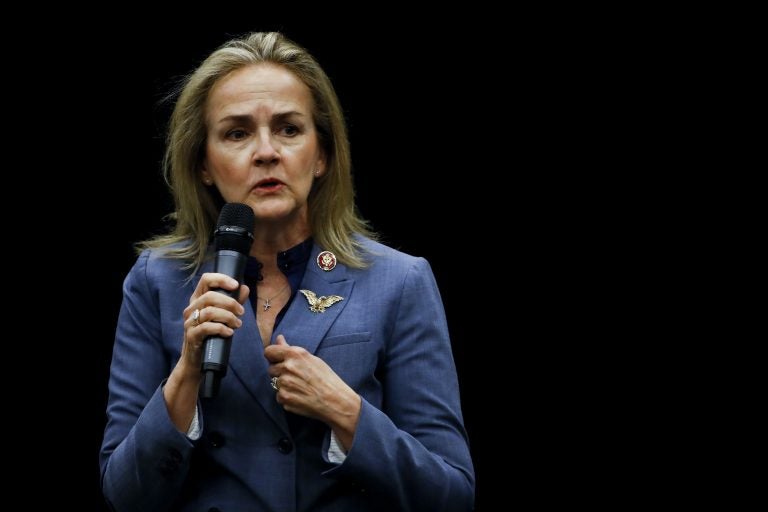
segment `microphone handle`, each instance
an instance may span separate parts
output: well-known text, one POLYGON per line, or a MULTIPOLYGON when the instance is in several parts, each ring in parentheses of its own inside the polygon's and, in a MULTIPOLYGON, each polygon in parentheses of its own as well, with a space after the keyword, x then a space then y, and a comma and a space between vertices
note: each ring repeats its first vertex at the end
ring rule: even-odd
MULTIPOLYGON (((212 398, 217 396, 221 379, 226 375, 231 345, 231 337, 223 337, 215 335, 209 337, 205 340, 201 370, 203 374, 203 381, 201 389, 201 393, 204 398, 212 398)), ((216 255, 214 271, 227 275, 242 283, 247 260, 247 256, 236 251, 228 250, 219 250, 216 255)), ((239 295, 239 288, 231 291, 222 289, 214 290, 230 297, 237 299, 239 295)))

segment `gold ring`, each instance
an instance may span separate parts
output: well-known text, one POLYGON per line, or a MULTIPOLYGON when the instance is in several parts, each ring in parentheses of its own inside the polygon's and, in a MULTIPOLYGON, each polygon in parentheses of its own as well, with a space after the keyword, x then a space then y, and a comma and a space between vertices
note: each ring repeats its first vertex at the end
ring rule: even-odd
POLYGON ((195 309, 192 316, 192 320, 194 321, 196 327, 197 326, 200 324, 199 317, 200 319, 200 311, 199 309, 195 309))
POLYGON ((279 391, 280 388, 278 380, 278 377, 272 377, 270 382, 272 387, 275 391, 279 391))

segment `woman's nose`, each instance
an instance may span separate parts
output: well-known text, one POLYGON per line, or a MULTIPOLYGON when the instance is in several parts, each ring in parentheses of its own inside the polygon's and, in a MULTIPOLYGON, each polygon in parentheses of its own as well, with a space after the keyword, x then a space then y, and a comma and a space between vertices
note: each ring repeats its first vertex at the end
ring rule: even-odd
POLYGON ((267 131, 260 131, 255 140, 255 144, 253 160, 256 165, 263 165, 274 164, 278 162, 280 158, 277 146, 272 136, 272 134, 267 131))

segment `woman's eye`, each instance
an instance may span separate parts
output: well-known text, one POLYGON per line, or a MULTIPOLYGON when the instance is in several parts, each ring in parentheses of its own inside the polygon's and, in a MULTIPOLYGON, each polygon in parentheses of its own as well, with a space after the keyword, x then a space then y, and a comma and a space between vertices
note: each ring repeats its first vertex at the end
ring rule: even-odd
POLYGON ((227 133, 227 138, 234 140, 241 140, 246 137, 247 133, 243 130, 236 129, 238 130, 232 130, 228 132, 227 133))
POLYGON ((285 125, 281 130, 282 134, 287 136, 291 136, 291 137, 296 135, 300 132, 299 131, 297 127, 293 125, 285 125))

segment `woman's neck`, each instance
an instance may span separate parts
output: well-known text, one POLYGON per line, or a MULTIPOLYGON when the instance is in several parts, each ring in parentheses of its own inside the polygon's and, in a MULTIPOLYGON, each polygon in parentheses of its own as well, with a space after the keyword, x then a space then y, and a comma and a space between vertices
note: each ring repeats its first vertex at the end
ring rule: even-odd
POLYGON ((278 253, 285 251, 297 245, 307 239, 311 234, 308 226, 289 228, 281 227, 277 229, 273 226, 263 225, 257 224, 254 230, 254 241, 250 251, 250 255, 255 258, 263 265, 262 272, 264 276, 280 272, 277 266, 277 257, 278 253))

